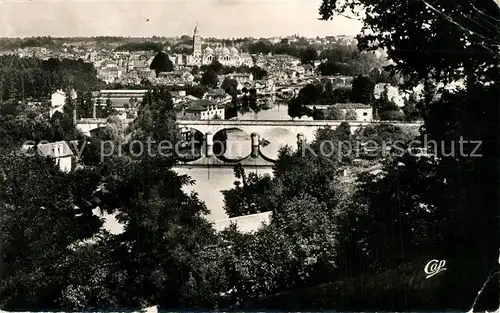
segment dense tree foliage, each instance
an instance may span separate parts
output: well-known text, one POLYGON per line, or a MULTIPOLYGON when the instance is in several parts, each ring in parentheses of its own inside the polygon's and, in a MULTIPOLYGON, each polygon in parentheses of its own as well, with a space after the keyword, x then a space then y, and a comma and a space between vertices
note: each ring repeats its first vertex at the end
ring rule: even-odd
POLYGON ((203 73, 200 84, 201 83, 204 86, 211 88, 217 88, 219 83, 217 73, 215 70, 211 69, 209 69, 209 70, 203 73))
POLYGON ((71 88, 88 91, 98 89, 105 84, 97 79, 97 72, 93 65, 80 60, 62 59, 63 60, 55 59, 42 60, 34 58, 21 58, 17 56, 8 55, 0 56, 0 100, 10 100, 8 99, 23 100, 28 98, 41 99, 47 99, 51 93, 58 89, 64 89, 71 88))
POLYGON ((373 106, 376 116, 382 120, 404 120, 405 118, 404 114, 398 107, 393 100, 389 98, 387 84, 379 97, 373 102, 373 106))
POLYGON ((163 45, 162 43, 154 42, 139 42, 137 43, 128 43, 120 46, 115 49, 117 51, 153 51, 158 53, 163 51, 163 45))
POLYGON ((335 107, 330 107, 326 112, 325 119, 332 120, 344 120, 345 118, 345 113, 341 110, 340 109, 335 107))
POLYGON ((306 116, 311 116, 315 119, 319 119, 319 117, 323 117, 323 119, 345 119, 345 114, 339 113, 329 117, 328 112, 319 113, 319 110, 315 109, 314 105, 326 105, 331 106, 338 103, 350 103, 352 96, 351 97, 352 92, 350 87, 341 87, 333 88, 332 83, 328 81, 322 83, 308 84, 299 90, 298 95, 291 99, 288 103, 288 113, 291 118, 306 116))
POLYGON ((267 71, 257 66, 249 67, 245 65, 237 66, 238 67, 232 66, 223 66, 219 61, 215 61, 208 65, 202 65, 200 68, 201 71, 206 72, 212 70, 219 75, 225 75, 234 73, 247 74, 252 73, 254 80, 261 80, 267 76, 267 71))
POLYGON ((310 64, 314 65, 314 61, 318 58, 318 54, 316 50, 312 47, 310 47, 301 52, 300 57, 302 64, 310 64))
MULTIPOLYGON (((425 174, 428 164, 405 179, 397 178, 393 191, 395 196, 400 194, 403 182, 412 187, 416 176, 430 191, 441 190, 440 194, 424 193, 415 209, 422 216, 421 223, 425 226, 424 217, 420 204, 427 205, 431 212, 433 221, 446 221, 439 230, 433 230, 430 225, 426 236, 435 236, 428 241, 441 240, 439 246, 447 262, 457 262, 457 271, 449 275, 435 292, 440 294, 442 300, 427 303, 427 308, 454 306, 469 309, 479 289, 488 277, 492 264, 498 261, 498 203, 491 198, 497 188, 498 150, 498 132, 494 129, 498 122, 498 107, 493 95, 498 87, 498 28, 494 22, 500 20, 500 9, 494 1, 417 1, 392 3, 367 1, 347 1, 341 6, 334 0, 325 0, 319 11, 323 18, 328 19, 338 12, 344 12, 361 6, 364 10, 364 32, 358 37, 360 49, 371 49, 386 48, 389 57, 394 63, 391 69, 404 76, 408 85, 424 84, 423 114, 425 123, 423 134, 446 148, 437 150, 439 160, 430 174, 425 174), (482 156, 474 157, 470 155, 473 144, 467 147, 459 157, 455 146, 460 139, 465 140, 479 140, 483 143, 476 152, 482 156), (462 90, 451 92, 435 90, 436 83, 448 83, 461 78, 465 79, 466 84, 462 90), (465 286, 457 283, 462 275, 467 275, 469 283, 465 286), (436 185, 427 182, 426 175, 432 175, 436 185), (437 92, 441 97, 433 96, 437 92), (460 252, 467 251, 467 256, 460 252)), ((403 228, 403 235, 388 230, 383 240, 396 240, 404 247, 408 244, 408 251, 402 254, 406 263, 415 258, 408 254, 414 249, 421 255, 433 255, 434 247, 422 246, 408 242, 411 225, 406 214, 396 213, 397 218, 405 220, 398 225, 403 228)), ((498 308, 498 288, 490 284, 480 298, 483 302, 473 309, 498 308)), ((381 262, 394 267, 395 258, 381 262)), ((398 196, 402 203, 413 199, 398 196)), ((415 195, 419 194, 419 187, 415 186, 415 195)), ((436 150, 430 143, 428 148, 436 150)))
POLYGON ((360 53, 355 46, 338 45, 337 43, 334 47, 323 50, 319 56, 319 59, 323 61, 318 67, 318 69, 322 75, 332 76, 330 75, 352 76, 356 76, 362 74, 367 74, 374 69, 380 68, 381 66, 380 60, 370 53, 360 53))
POLYGON ((418 101, 417 98, 416 94, 412 92, 405 100, 405 104, 403 108, 402 109, 406 120, 408 121, 412 121, 417 120, 421 118, 421 112, 420 108, 423 106, 422 100, 418 101))
POLYGON ((30 108, 22 104, 10 102, 5 102, 0 104, 0 150, 7 151, 20 148, 24 143, 29 144, 34 144, 45 140, 49 142, 63 140, 80 140, 84 137, 80 132, 75 129, 72 119, 72 115, 56 112, 50 119, 35 108, 30 108))
POLYGON ((169 141, 173 147, 179 138, 171 99, 167 89, 154 89, 146 94, 139 110, 139 115, 126 136, 120 122, 110 119, 107 127, 88 142, 79 138, 73 138, 74 126, 71 122, 65 124, 66 114, 56 113, 51 121, 39 120, 40 126, 34 128, 29 125, 24 130, 17 126, 10 131, 8 125, 27 118, 30 114, 27 108, 2 105, 2 111, 10 113, 2 123, 2 132, 11 132, 1 155, 2 199, 0 208, 3 218, 1 243, 2 247, 2 308, 9 309, 53 309, 57 308, 86 309, 102 306, 111 307, 138 307, 145 302, 158 303, 165 307, 177 307, 181 305, 190 305, 199 300, 190 298, 195 286, 189 286, 190 273, 200 270, 194 267, 203 248, 214 243, 215 236, 209 222, 203 217, 208 211, 195 194, 188 195, 181 190, 184 185, 193 183, 189 177, 177 175, 171 168, 175 155, 150 154, 147 150, 157 152, 159 140, 169 141), (82 168, 67 174, 60 172, 53 161, 14 153, 24 139, 37 140, 39 138, 51 141, 76 139, 83 143, 82 168), (92 212, 96 209, 114 214, 124 226, 124 233, 113 235, 102 229, 102 220, 92 212), (145 144, 148 140, 153 143, 141 153, 126 138, 145 144), (21 131, 25 137, 16 137, 12 131, 21 131), (102 151, 104 139, 107 147, 112 151, 102 151), (103 159, 102 152, 113 152, 103 159))
POLYGON ((359 103, 371 105, 373 101, 375 84, 369 76, 365 76, 359 75, 352 81, 351 100, 356 103, 359 103))
POLYGON ((11 153, 0 156, 0 169, 2 180, 0 190, 1 198, 0 207, 2 219, 0 241, 2 245, 0 272, 2 282, 0 289, 1 294, 0 307, 11 310, 42 309, 57 308, 69 273, 79 268, 70 268, 66 262, 75 252, 70 248, 71 244, 90 238, 96 233, 102 223, 92 212, 93 207, 89 203, 91 193, 96 187, 100 177, 94 173, 84 173, 77 171, 67 174, 60 172, 52 160, 47 160, 39 156, 33 157, 11 153))
POLYGON ((229 217, 234 217, 264 212, 266 211, 261 211, 266 206, 269 201, 265 195, 270 192, 271 186, 271 178, 268 176, 261 178, 252 172, 247 175, 241 165, 237 165, 234 170, 235 174, 235 177, 242 181, 235 181, 235 187, 229 190, 223 191, 226 212, 229 217))
POLYGON ((157 77, 161 72, 169 72, 173 71, 174 67, 172 62, 169 57, 165 52, 161 51, 155 55, 155 56, 150 65, 150 69, 155 71, 157 77))

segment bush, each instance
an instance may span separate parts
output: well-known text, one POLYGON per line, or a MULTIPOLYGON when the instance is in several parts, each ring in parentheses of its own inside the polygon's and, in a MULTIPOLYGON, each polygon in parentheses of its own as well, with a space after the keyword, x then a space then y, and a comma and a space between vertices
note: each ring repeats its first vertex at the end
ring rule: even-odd
MULTIPOLYGON (((441 275, 437 275, 431 279, 426 279, 423 269, 428 260, 421 260, 378 274, 366 274, 353 279, 349 278, 304 289, 294 290, 281 293, 272 296, 243 303, 239 308, 244 309, 256 309, 304 310, 373 311, 377 310, 389 311, 404 310, 410 307, 415 310, 443 309, 458 308, 468 310, 472 304, 476 295, 471 285, 477 286, 478 291, 483 283, 479 281, 472 282, 459 268, 470 268, 472 260, 457 259, 452 261, 458 269, 453 272, 445 272, 441 275), (450 293, 451 287, 455 292, 450 293)), ((495 291, 495 288, 487 288, 487 291, 495 291)))
POLYGON ((348 120, 355 120, 357 119, 357 115, 355 111, 356 110, 350 109, 348 109, 345 114, 345 119, 348 120))
POLYGON ((401 121, 405 120, 405 116, 404 113, 398 110, 393 110, 389 111, 381 112, 379 116, 381 120, 396 121, 401 121))

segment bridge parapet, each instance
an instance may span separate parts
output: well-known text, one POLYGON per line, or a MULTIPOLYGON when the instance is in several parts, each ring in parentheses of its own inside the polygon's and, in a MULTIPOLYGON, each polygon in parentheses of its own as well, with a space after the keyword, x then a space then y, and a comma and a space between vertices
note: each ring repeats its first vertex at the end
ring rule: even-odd
POLYGON ((182 128, 189 128, 197 130, 204 134, 210 132, 215 135, 218 132, 225 129, 238 129, 243 131, 249 135, 255 133, 261 135, 274 129, 284 129, 295 136, 301 132, 307 141, 311 141, 315 139, 315 135, 318 129, 328 127, 336 128, 344 122, 348 123, 353 134, 358 129, 369 125, 384 124, 389 124, 403 127, 408 126, 421 126, 423 123, 390 122, 380 121, 351 121, 329 120, 252 120, 180 120, 176 122, 182 128))
POLYGON ((413 123, 397 121, 355 121, 333 120, 179 120, 176 122, 180 125, 209 125, 232 126, 281 126, 328 126, 332 125, 337 126, 344 122, 348 123, 350 125, 388 124, 400 126, 419 126, 423 124, 423 122, 415 122, 413 123))
MULTIPOLYGON (((107 123, 108 119, 106 118, 81 118, 76 121, 77 124, 103 124, 107 123)), ((125 120, 121 120, 123 124, 130 124, 135 119, 123 119, 125 120)))

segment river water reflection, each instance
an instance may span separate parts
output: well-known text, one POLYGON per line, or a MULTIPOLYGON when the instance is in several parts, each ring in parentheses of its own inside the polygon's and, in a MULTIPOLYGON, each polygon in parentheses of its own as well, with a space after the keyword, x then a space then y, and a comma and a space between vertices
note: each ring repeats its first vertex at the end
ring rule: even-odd
MULTIPOLYGON (((221 190, 225 190, 230 189, 234 186, 234 182, 237 180, 234 176, 232 168, 194 168, 190 169, 186 168, 174 168, 174 170, 180 174, 186 174, 196 181, 196 184, 192 186, 185 186, 184 191, 188 193, 192 191, 198 193, 199 198, 205 203, 210 212, 207 218, 213 221, 227 218, 223 208, 224 205, 221 190)), ((267 174, 272 175, 272 167, 267 168, 244 168, 247 173, 252 171, 262 175, 267 174)))
MULTIPOLYGON (((180 174, 186 174, 196 181, 195 185, 185 187, 185 191, 189 192, 193 191, 198 193, 199 197, 206 205, 211 212, 207 218, 211 220, 219 220, 227 217, 223 209, 223 198, 221 190, 232 189, 236 180, 232 168, 173 168, 180 174)), ((289 120, 288 109, 286 103, 280 102, 274 102, 268 110, 263 110, 257 113, 251 112, 243 114, 238 113, 238 119, 243 120, 289 120)), ((246 147, 250 142, 247 133, 246 135, 236 133, 228 133, 228 149, 236 152, 235 158, 240 158, 243 151, 247 156, 250 152, 250 146, 246 147), (244 141, 244 148, 234 146, 243 144, 244 141)), ((271 154, 275 154, 277 150, 277 142, 284 144, 296 143, 295 137, 293 142, 289 142, 290 138, 277 134, 272 137, 264 138, 272 143, 267 151, 271 154)), ((246 172, 255 172, 259 174, 268 174, 272 175, 272 167, 267 168, 245 168, 246 172)), ((227 157, 233 157, 228 154, 227 157)))

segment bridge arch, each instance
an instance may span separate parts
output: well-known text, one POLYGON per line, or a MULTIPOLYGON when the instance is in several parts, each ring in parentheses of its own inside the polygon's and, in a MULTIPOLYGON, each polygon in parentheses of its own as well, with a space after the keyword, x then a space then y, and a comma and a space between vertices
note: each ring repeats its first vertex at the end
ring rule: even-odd
POLYGON ((194 128, 190 127, 180 127, 181 137, 181 142, 178 143, 175 148, 177 150, 176 153, 178 156, 179 160, 186 161, 193 161, 199 159, 203 154, 203 147, 205 140, 205 134, 202 133, 194 128))
POLYGON ((215 133, 213 137, 213 147, 214 155, 221 160, 230 162, 239 161, 243 160, 251 154, 251 134, 241 128, 233 127, 228 128, 224 128, 215 133))
POLYGON ((262 155, 269 159, 273 160, 277 160, 278 154, 280 148, 287 145, 293 148, 297 148, 297 134, 290 130, 285 128, 279 127, 275 127, 277 128, 272 128, 265 131, 260 135, 260 150, 262 155))

